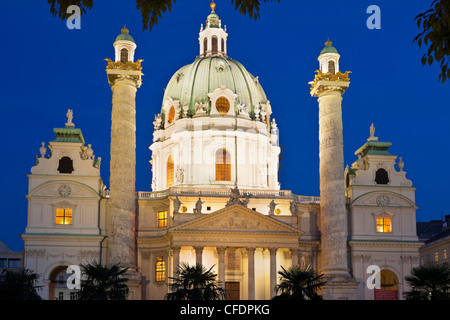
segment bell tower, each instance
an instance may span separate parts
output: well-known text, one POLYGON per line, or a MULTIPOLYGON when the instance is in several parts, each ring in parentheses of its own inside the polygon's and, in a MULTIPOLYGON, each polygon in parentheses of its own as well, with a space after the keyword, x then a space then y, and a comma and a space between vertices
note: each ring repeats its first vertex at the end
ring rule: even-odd
POLYGON ((136 271, 135 224, 135 217, 136 207, 135 200, 136 130, 136 117, 135 100, 137 88, 141 85, 141 59, 134 63, 134 51, 137 45, 124 27, 114 43, 115 53, 115 61, 106 58, 108 63, 106 70, 108 81, 112 91, 111 136, 110 185, 110 196, 107 221, 108 225, 108 245, 107 264, 111 265, 117 263, 136 271))
POLYGON ((324 288, 324 299, 355 299, 357 282, 349 275, 348 252, 348 245, 347 214, 345 192, 343 145, 342 96, 349 86, 348 71, 344 74, 339 71, 339 54, 328 39, 318 58, 320 64, 320 68, 311 84, 311 96, 318 97, 319 107, 319 143, 320 173, 320 207, 321 257, 320 272, 324 274, 327 284, 324 288))

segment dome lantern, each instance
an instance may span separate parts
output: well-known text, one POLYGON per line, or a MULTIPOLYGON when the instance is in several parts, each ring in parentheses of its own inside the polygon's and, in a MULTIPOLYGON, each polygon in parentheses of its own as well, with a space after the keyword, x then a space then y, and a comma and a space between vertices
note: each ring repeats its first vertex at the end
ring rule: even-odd
POLYGON ((228 35, 225 30, 221 26, 221 21, 215 11, 216 5, 213 0, 210 5, 211 9, 211 12, 208 16, 205 25, 205 29, 202 25, 199 35, 200 53, 200 57, 212 56, 215 55, 222 56, 226 56, 227 52, 226 40, 228 35))

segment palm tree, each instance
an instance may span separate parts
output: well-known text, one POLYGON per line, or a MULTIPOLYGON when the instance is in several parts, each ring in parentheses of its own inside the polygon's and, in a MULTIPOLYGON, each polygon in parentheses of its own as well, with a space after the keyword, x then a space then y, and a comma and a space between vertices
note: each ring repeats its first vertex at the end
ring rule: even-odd
POLYGON ((78 291, 76 296, 78 300, 126 300, 129 293, 129 289, 126 283, 129 280, 124 276, 128 269, 121 267, 119 263, 110 267, 101 265, 100 263, 94 261, 93 263, 80 265, 82 273, 85 279, 81 280, 81 289, 78 291))
POLYGON ((283 266, 281 271, 278 272, 280 276, 280 283, 276 287, 277 296, 272 299, 276 300, 322 300, 322 296, 317 293, 326 282, 322 280, 323 274, 318 275, 310 265, 306 266, 300 267, 292 267, 286 270, 283 266))
POLYGON ((403 294, 407 300, 450 300, 450 269, 447 263, 443 263, 441 264, 435 264, 419 266, 411 269, 411 274, 404 278, 412 290, 403 294))
POLYGON ((36 285, 40 275, 29 269, 21 269, 17 271, 4 270, 0 279, 0 300, 41 300, 41 298, 36 291, 42 288, 36 285))
POLYGON ((171 277, 172 283, 169 283, 170 293, 166 294, 165 299, 168 300, 215 300, 224 299, 224 289, 219 286, 216 280, 217 275, 211 270, 214 266, 207 270, 203 265, 199 264, 192 266, 186 263, 181 263, 177 271, 175 277, 171 277))

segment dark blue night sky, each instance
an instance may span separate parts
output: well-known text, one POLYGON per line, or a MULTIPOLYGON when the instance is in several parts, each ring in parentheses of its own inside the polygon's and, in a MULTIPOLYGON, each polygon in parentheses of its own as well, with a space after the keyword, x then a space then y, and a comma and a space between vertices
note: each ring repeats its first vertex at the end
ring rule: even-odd
MULTIPOLYGON (((351 70, 350 87, 343 97, 345 163, 351 165, 356 159, 354 153, 368 138, 370 124, 374 123, 379 140, 392 142, 391 153, 403 157, 404 169, 416 188, 417 220, 441 219, 441 213, 450 214, 449 193, 450 170, 448 170, 450 126, 450 80, 443 84, 438 79, 439 69, 437 65, 423 67, 420 61, 425 51, 412 41, 418 31, 414 17, 428 9, 431 0, 322 1, 318 2, 285 0, 261 5, 261 17, 256 21, 235 11, 231 0, 217 0, 216 12, 227 27, 229 56, 243 64, 253 75, 258 76, 272 107, 279 129, 283 155, 280 180, 282 189, 291 190, 296 194, 319 196, 318 113, 317 99, 310 96, 308 82, 313 80, 318 64, 317 58, 328 36, 341 55, 340 64, 341 71, 351 70), (370 15, 365 12, 370 5, 378 5, 381 10, 381 29, 368 30, 366 22, 370 15)), ((48 142, 54 139, 52 128, 65 126, 67 109, 73 109, 75 126, 81 128, 87 144, 91 144, 96 156, 102 158, 101 174, 105 184, 109 186, 109 169, 111 90, 107 82, 104 58, 114 58, 113 42, 125 23, 138 45, 134 59, 143 59, 143 84, 137 94, 137 191, 151 191, 150 156, 154 115, 160 112, 164 89, 171 76, 182 66, 193 62, 199 50, 198 33, 210 11, 209 0, 178 0, 170 13, 166 12, 154 30, 142 31, 141 17, 134 2, 129 0, 113 1, 95 0, 93 9, 81 17, 81 30, 69 30, 64 22, 50 15, 47 1, 3 1, 0 16, 2 24, 0 59, 2 66, 0 85, 0 134, 2 141, 0 199, 0 239, 16 252, 24 248, 19 235, 25 231, 27 216, 28 175, 43 141, 48 142)))

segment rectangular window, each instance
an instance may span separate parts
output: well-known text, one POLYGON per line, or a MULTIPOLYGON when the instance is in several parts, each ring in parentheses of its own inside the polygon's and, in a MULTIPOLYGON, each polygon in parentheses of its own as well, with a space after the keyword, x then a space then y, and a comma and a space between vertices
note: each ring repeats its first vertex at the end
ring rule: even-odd
POLYGON ((443 249, 443 258, 444 260, 447 259, 447 250, 445 249, 443 249))
POLYGON ((2 258, 1 260, 0 258, 0 268, 6 268, 7 266, 7 259, 2 258))
POLYGON ((72 209, 67 209, 57 208, 56 211, 56 221, 55 219, 56 224, 65 225, 73 224, 72 223, 72 209))
POLYGON ((166 265, 164 259, 164 257, 157 257, 157 260, 155 268, 155 281, 165 281, 165 277, 166 265))
POLYGON ((166 227, 167 225, 167 211, 161 211, 157 213, 157 223, 158 227, 166 227))
POLYGON ((437 250, 434 254, 434 261, 437 262, 439 261, 439 256, 437 250))
POLYGON ((391 219, 389 218, 383 218, 379 217, 378 219, 377 217, 377 232, 381 232, 383 233, 387 232, 391 232, 391 219))
POLYGON ((21 264, 20 259, 9 259, 8 262, 8 267, 11 268, 20 268, 21 266, 21 264))

